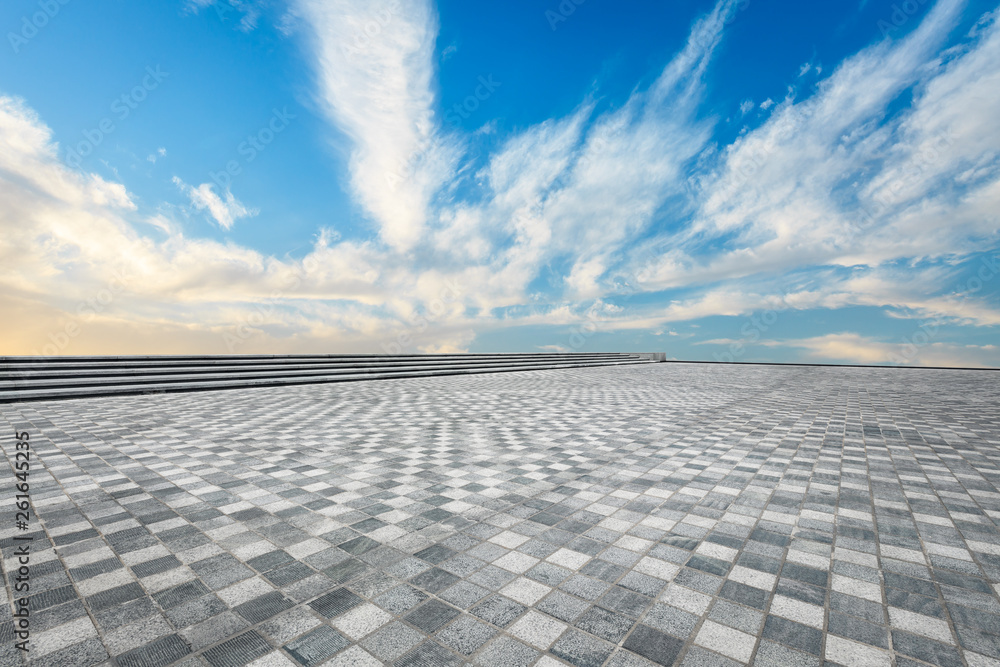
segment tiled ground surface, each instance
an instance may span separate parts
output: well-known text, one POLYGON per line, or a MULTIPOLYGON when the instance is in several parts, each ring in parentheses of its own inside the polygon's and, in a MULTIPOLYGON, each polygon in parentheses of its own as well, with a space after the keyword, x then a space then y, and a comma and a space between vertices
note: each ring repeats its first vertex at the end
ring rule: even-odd
MULTIPOLYGON (((29 431, 36 456, 30 478, 34 508, 31 571, 31 665, 336 665, 637 666, 648 665, 1000 665, 1000 375, 988 372, 657 364, 651 365, 41 403, 0 406, 6 432, 0 443, 10 458, 14 428, 29 431)), ((13 471, 0 491, 8 520, 0 521, 7 589, 0 617, 0 665, 21 664, 11 636, 13 471)))

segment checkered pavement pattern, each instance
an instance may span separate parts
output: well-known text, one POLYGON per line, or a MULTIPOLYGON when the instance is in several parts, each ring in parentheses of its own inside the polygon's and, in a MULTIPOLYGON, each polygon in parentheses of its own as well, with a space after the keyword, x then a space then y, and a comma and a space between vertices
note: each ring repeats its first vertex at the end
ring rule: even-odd
MULTIPOLYGON (((659 364, 0 405, 5 429, 0 445, 12 460, 15 430, 30 432, 34 455, 32 472, 31 651, 14 650, 11 583, 17 566, 12 526, 0 529, 6 587, 0 607, 0 665, 103 666, 448 666, 637 667, 653 665, 866 666, 1000 666, 1000 375, 985 371, 659 364)), ((13 470, 0 486, 0 503, 13 524, 13 470)))

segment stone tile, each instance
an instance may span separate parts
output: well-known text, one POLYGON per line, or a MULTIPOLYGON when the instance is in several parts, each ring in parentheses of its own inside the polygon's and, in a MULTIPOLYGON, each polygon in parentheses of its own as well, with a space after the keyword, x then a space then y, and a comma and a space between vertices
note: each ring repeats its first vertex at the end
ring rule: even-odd
POLYGON ((393 663, 396 667, 457 667, 463 663, 459 658, 440 645, 432 641, 428 641, 416 648, 402 658, 393 663))
POLYGON ((463 615, 438 633, 438 640, 462 655, 470 655, 476 651, 487 641, 497 634, 497 629, 468 615, 463 615))
POLYGON ((307 667, 312 667, 320 664, 335 653, 348 646, 350 642, 337 632, 328 626, 322 626, 306 634, 285 644, 283 648, 297 663, 307 667))
POLYGON ((837 664, 865 667, 890 667, 892 663, 891 654, 876 648, 829 634, 826 639, 825 652, 824 656, 827 661, 837 664))
POLYGON ((351 639, 357 641, 383 626, 392 620, 392 616, 373 604, 368 603, 356 607, 343 614, 336 617, 330 621, 339 631, 351 639))
POLYGON ((752 654, 756 641, 756 637, 722 625, 713 621, 704 621, 694 641, 701 646, 720 653, 726 656, 742 662, 748 662, 752 654))
POLYGON ((413 610, 404 617, 406 621, 427 633, 435 632, 461 613, 458 610, 436 599, 432 599, 413 610))
POLYGON ((623 647, 660 665, 670 665, 674 664, 684 644, 681 640, 644 625, 638 625, 629 636, 623 647))
POLYGON ((507 629, 508 634, 539 650, 548 649, 566 629, 567 625, 547 615, 532 610, 527 613, 507 629))
POLYGON ((270 652, 271 647, 261 636, 252 631, 248 631, 232 638, 205 651, 202 656, 211 667, 238 667, 245 665, 270 652))
POLYGON ((539 652, 509 637, 499 637, 491 642, 482 649, 477 657, 476 663, 485 667, 527 667, 533 664, 539 656, 539 652))
POLYGON ((471 610, 471 614, 500 627, 506 627, 526 610, 526 607, 502 596, 494 596, 482 602, 471 610))
POLYGON ((558 641, 550 648, 550 652, 557 657, 577 667, 600 667, 614 651, 614 645, 608 642, 590 636, 578 631, 570 629, 562 635, 558 641))

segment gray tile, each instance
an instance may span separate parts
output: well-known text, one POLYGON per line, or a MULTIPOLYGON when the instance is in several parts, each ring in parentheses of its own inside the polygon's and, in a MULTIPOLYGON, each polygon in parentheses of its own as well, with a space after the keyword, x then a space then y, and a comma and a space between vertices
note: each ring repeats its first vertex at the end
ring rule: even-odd
POLYGON ((425 639, 425 635, 401 622, 396 621, 388 624, 366 638, 361 643, 364 648, 385 663, 389 663, 403 655, 425 639))
POLYGON ((463 663, 459 658, 440 645, 432 641, 428 641, 393 663, 397 667, 457 667, 463 663))
POLYGON ((818 656, 821 655, 823 633, 816 629, 777 616, 769 615, 764 625, 762 637, 818 656))
POLYGON ((180 631, 181 636, 185 639, 194 651, 200 650, 221 641, 248 627, 249 623, 235 613, 227 611, 180 631))
POLYGON ((329 619, 337 616, 362 603, 362 598, 345 588, 339 588, 316 599, 309 603, 309 606, 324 617, 329 619))
POLYGON ((598 637, 616 644, 620 642, 628 633, 635 621, 627 616, 595 606, 591 608, 575 621, 576 627, 598 637))
POLYGON ((458 653, 464 655, 470 655, 498 632, 496 628, 479 621, 469 615, 463 615, 438 633, 438 640, 458 653))
POLYGON ((117 656, 117 662, 120 667, 157 667, 174 663, 190 653, 188 645, 176 634, 172 634, 117 656))
POLYGON ((248 631, 210 649, 204 652, 203 657, 211 667, 239 667, 247 664, 271 651, 272 647, 258 634, 253 631, 248 631))
POLYGON ((332 628, 328 626, 321 626, 315 630, 286 644, 283 649, 300 664, 306 667, 313 667, 320 664, 335 653, 348 646, 350 642, 332 628))
POLYGON ((641 624, 636 626, 623 645, 623 647, 648 659, 660 665, 673 665, 685 643, 681 640, 641 624))
POLYGON ((572 623, 583 613, 590 607, 589 603, 580 599, 557 590, 553 592, 541 601, 535 605, 537 609, 568 623, 572 623))
POLYGON ((539 652, 509 637, 498 637, 483 648, 477 657, 476 663, 485 667, 527 667, 533 664, 539 656, 539 652))
POLYGON ((607 642, 571 629, 563 634, 550 649, 551 653, 577 667, 600 667, 614 650, 614 646, 607 642))
POLYGON ((376 597, 373 602, 391 613, 398 615, 403 613, 417 605, 428 597, 426 594, 408 585, 401 585, 386 592, 376 597))
POLYGON ((431 599, 407 614, 403 619, 427 633, 433 633, 460 614, 458 610, 436 599, 431 599))
POLYGON ((527 608, 505 597, 497 595, 487 599, 471 610, 472 614, 488 622, 501 627, 506 627, 524 612, 527 608))
POLYGON ((760 627, 764 620, 764 614, 752 608, 735 604, 725 600, 718 600, 713 607, 707 618, 754 636, 759 633, 760 627))
POLYGON ((491 593, 486 589, 466 581, 460 581, 460 582, 438 594, 440 598, 462 609, 466 609, 472 606, 491 593))
POLYGON ((293 606, 292 602, 286 598, 278 591, 272 591, 235 607, 234 611, 244 618, 252 625, 259 623, 293 606))

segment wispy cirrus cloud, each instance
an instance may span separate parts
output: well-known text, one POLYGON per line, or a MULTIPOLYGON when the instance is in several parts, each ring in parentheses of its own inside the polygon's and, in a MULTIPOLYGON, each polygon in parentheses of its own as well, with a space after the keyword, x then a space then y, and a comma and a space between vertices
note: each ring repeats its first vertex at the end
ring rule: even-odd
POLYGON ((438 28, 436 12, 428 0, 297 0, 296 8, 312 31, 308 38, 314 54, 319 102, 335 127, 351 141, 349 165, 352 185, 361 203, 377 223, 381 238, 391 248, 404 252, 416 246, 427 230, 429 207, 435 194, 450 178, 461 150, 459 141, 445 134, 439 125, 433 83, 435 72, 435 41, 438 28))
POLYGON ((267 0, 186 0, 185 8, 188 12, 197 13, 206 8, 212 8, 221 19, 225 20, 231 15, 239 18, 239 26, 241 30, 248 32, 256 28, 261 15, 263 6, 267 0))
POLYGON ((221 196, 214 191, 214 185, 210 183, 204 183, 196 187, 190 185, 175 176, 172 181, 189 199, 192 205, 198 210, 207 210, 220 227, 227 231, 231 229, 237 220, 244 217, 252 217, 259 213, 258 209, 247 207, 241 202, 227 189, 221 196))
POLYGON ((899 41, 885 40, 845 60, 818 87, 817 93, 801 101, 790 97, 778 104, 766 122, 723 149, 718 162, 699 176, 693 199, 697 211, 689 228, 660 238, 661 245, 675 248, 654 267, 645 284, 651 289, 737 277, 810 265, 877 265, 893 259, 931 257, 972 251, 984 238, 996 239, 996 209, 997 121, 982 100, 995 100, 1000 38, 994 16, 986 19, 975 35, 943 58, 937 52, 958 18, 964 2, 941 0, 913 33, 899 41), (914 91, 911 107, 889 117, 888 104, 906 90, 914 91), (949 187, 955 176, 980 163, 986 168, 959 188, 949 187), (721 237, 727 239, 720 253, 703 251, 721 237))

